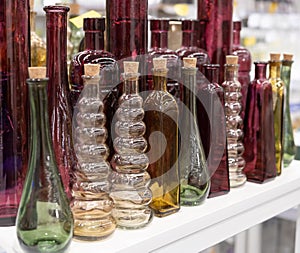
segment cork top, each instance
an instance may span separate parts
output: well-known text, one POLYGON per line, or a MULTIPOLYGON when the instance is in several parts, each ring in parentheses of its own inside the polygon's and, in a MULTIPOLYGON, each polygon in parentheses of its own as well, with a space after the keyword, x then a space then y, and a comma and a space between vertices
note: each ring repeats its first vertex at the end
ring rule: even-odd
POLYGON ((280 54, 278 53, 270 53, 270 60, 273 61, 280 61, 280 54))
POLYGON ((29 78, 32 79, 41 79, 46 78, 46 67, 30 67, 28 68, 29 74, 29 78))
POLYGON ((76 3, 71 3, 70 6, 70 15, 79 15, 80 11, 80 5, 76 3))
POLYGON ((183 59, 183 63, 184 67, 189 68, 196 68, 197 59, 195 58, 184 57, 183 59))
POLYGON ((95 76, 99 75, 100 68, 100 64, 84 64, 84 74, 87 76, 95 76))
POLYGON ((293 54, 285 53, 283 55, 283 60, 288 61, 292 61, 293 59, 293 54))
POLYGON ((127 73, 138 73, 139 63, 140 62, 130 61, 124 61, 124 72, 127 73))
POLYGON ((233 65, 237 65, 238 63, 238 56, 232 55, 227 55, 226 58, 226 64, 233 65))
POLYGON ((34 0, 30 0, 30 10, 33 10, 34 8, 34 0))
POLYGON ((153 61, 153 68, 156 69, 166 69, 167 67, 167 59, 165 58, 154 58, 153 61))

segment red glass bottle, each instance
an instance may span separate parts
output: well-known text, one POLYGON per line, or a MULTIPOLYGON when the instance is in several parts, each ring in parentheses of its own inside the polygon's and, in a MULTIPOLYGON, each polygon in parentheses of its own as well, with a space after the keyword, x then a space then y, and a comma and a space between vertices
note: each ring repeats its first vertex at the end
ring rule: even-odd
POLYGON ((207 159, 208 168, 211 176, 211 185, 210 192, 208 197, 213 197, 225 194, 230 190, 227 152, 226 139, 226 121, 224 111, 225 104, 224 97, 224 89, 218 84, 219 76, 219 64, 204 64, 203 67, 205 76, 208 80, 202 83, 200 87, 199 95, 201 99, 201 106, 198 107, 199 114, 199 123, 202 142, 207 159), (219 129, 216 131, 213 129, 219 129))
POLYGON ((69 7, 63 6, 47 6, 43 8, 46 13, 46 22, 47 32, 46 36, 47 46, 47 76, 49 77, 48 88, 48 109, 50 121, 52 141, 58 167, 66 193, 70 199, 71 196, 70 185, 70 175, 75 169, 77 165, 76 157, 73 146, 72 137, 72 119, 71 108, 67 91, 68 84, 67 65, 67 12, 69 11, 69 7))
POLYGON ((268 179, 276 177, 277 172, 276 169, 275 143, 273 109, 272 96, 272 87, 266 76, 267 62, 255 62, 255 79, 250 83, 248 91, 247 104, 245 112, 244 127, 244 146, 245 150, 243 156, 246 163, 244 170, 248 181, 251 181, 261 183, 268 179))
POLYGON ((0 99, 0 226, 14 226, 28 163, 27 119, 28 115, 27 92, 26 79, 28 75, 29 49, 29 1, 7 0, 0 0, 0 99))
POLYGON ((234 21, 233 24, 233 37, 232 54, 238 56, 238 62, 239 66, 238 75, 238 79, 242 87, 241 86, 242 98, 242 106, 241 117, 244 119, 245 110, 247 97, 248 87, 248 86, 250 82, 251 60, 251 55, 249 51, 249 50, 242 46, 241 47, 240 38, 241 25, 242 27, 241 21, 234 21))
POLYGON ((221 84, 224 80, 224 65, 226 61, 226 55, 229 55, 231 53, 232 45, 232 24, 233 4, 233 0, 198 0, 198 20, 206 22, 205 29, 205 35, 208 54, 212 63, 220 64, 220 71, 219 75, 221 84))

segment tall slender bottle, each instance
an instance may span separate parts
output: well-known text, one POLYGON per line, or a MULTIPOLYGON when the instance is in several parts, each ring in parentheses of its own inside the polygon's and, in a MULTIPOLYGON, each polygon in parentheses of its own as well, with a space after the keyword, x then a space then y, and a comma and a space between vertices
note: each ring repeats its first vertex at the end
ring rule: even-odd
POLYGON ((144 104, 145 116, 144 120, 147 127, 146 130, 146 135, 149 145, 148 151, 150 162, 148 169, 148 171, 151 177, 151 188, 153 195, 152 202, 150 205, 156 216, 163 217, 179 211, 180 207, 180 201, 179 196, 180 192, 179 175, 178 146, 178 122, 179 112, 177 103, 173 96, 167 92, 167 59, 163 58, 153 58, 153 79, 154 89, 145 100, 144 104))
POLYGON ((246 177, 243 171, 245 165, 245 161, 242 156, 244 151, 243 140, 243 131, 240 129, 243 123, 242 119, 240 115, 242 107, 241 102, 241 85, 238 80, 238 56, 226 55, 225 73, 224 82, 222 83, 225 93, 225 106, 226 124, 227 138, 228 160, 229 172, 230 186, 235 187, 243 185, 246 181, 246 177))
POLYGON ((269 179, 276 177, 277 172, 276 169, 275 146, 274 123, 272 96, 272 87, 266 76, 267 62, 255 62, 255 78, 249 85, 247 103, 244 122, 244 143, 245 151, 243 155, 246 163, 244 170, 248 181, 251 181, 261 183, 269 179))
POLYGON ((272 86, 273 96, 273 103, 274 123, 275 143, 276 161, 277 175, 280 175, 282 170, 283 162, 283 122, 284 100, 284 84, 281 78, 281 68, 282 64, 280 60, 280 54, 274 54, 270 54, 269 71, 269 80, 272 86))
POLYGON ((53 146, 57 163, 67 195, 71 199, 71 192, 70 187, 71 181, 70 174, 76 169, 77 165, 76 156, 74 150, 72 136, 72 116, 68 93, 67 56, 67 14, 69 7, 56 5, 58 6, 47 6, 43 8, 46 13, 46 19, 47 33, 46 37, 47 45, 47 76, 49 77, 48 88, 48 108, 53 146))
POLYGON ((114 140, 114 145, 115 153, 111 161, 113 171, 111 177, 112 188, 109 196, 114 200, 114 207, 112 214, 116 221, 118 226, 125 229, 134 229, 146 226, 152 219, 153 213, 149 206, 152 199, 152 194, 149 188, 150 180, 150 176, 147 170, 149 163, 148 157, 145 153, 148 144, 144 136, 147 127, 143 121, 144 116, 143 103, 142 97, 138 94, 139 90, 139 75, 138 71, 139 67, 139 62, 124 61, 124 73, 123 78, 124 80, 123 93, 119 100, 119 107, 116 113, 117 120, 115 126, 116 137, 114 140))
POLYGON ((291 118, 290 107, 290 84, 291 70, 293 62, 293 55, 291 54, 283 54, 282 66, 281 71, 281 76, 285 86, 284 112, 283 129, 284 133, 283 134, 284 137, 283 142, 283 153, 284 167, 286 167, 291 163, 295 156, 296 152, 296 148, 294 140, 292 124, 291 118))
POLYGON ((181 149, 179 161, 180 173, 180 204, 182 205, 193 206, 201 204, 207 197, 210 187, 210 180, 205 155, 200 136, 197 116, 196 95, 195 93, 196 89, 196 74, 197 70, 196 66, 197 62, 197 58, 183 58, 182 78, 183 86, 183 101, 185 106, 180 118, 181 125, 180 129, 181 143, 181 149))
POLYGON ((248 86, 250 82, 251 60, 251 55, 249 50, 242 46, 241 47, 240 37, 241 25, 242 27, 241 21, 234 21, 233 24, 233 37, 232 54, 238 56, 238 62, 239 66, 238 75, 238 79, 242 87, 241 91, 242 93, 242 107, 241 116, 243 120, 244 118, 245 110, 246 106, 247 94, 248 90, 248 86))
POLYGON ((46 67, 34 68, 30 70, 30 79, 27 80, 29 90, 30 110, 30 116, 31 120, 30 127, 31 139, 28 171, 21 200, 16 223, 17 237, 21 247, 26 252, 50 252, 61 253, 65 252, 69 246, 72 239, 73 231, 73 217, 66 194, 63 187, 56 161, 51 138, 47 104, 47 90, 48 78, 46 78, 46 67))
POLYGON ((109 197, 110 185, 109 179, 110 165, 107 160, 110 150, 106 144, 107 132, 105 125, 106 118, 104 112, 103 96, 100 90, 102 85, 99 74, 100 68, 100 64, 84 64, 84 71, 85 75, 82 76, 85 86, 79 99, 75 113, 76 120, 75 137, 74 144, 79 166, 77 170, 74 172, 76 180, 72 187, 73 200, 71 205, 74 218, 74 237, 80 240, 85 240, 90 241, 95 240, 99 240, 113 233, 116 227, 116 223, 111 214, 113 207, 113 200, 109 197))
POLYGON ((29 50, 29 1, 7 0, 0 0, 0 95, 0 191, 0 226, 10 226, 14 225, 28 164, 28 136, 27 138, 28 124, 27 120, 28 114, 28 106, 27 95, 26 78, 28 78, 29 50))

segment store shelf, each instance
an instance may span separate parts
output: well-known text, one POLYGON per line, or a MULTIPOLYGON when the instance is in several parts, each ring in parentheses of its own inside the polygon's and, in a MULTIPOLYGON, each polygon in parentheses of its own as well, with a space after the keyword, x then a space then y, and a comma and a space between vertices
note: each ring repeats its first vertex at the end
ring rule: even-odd
MULTIPOLYGON (((293 161, 290 167, 283 170, 282 175, 264 184, 258 184, 247 182, 244 186, 233 189, 226 195, 206 200, 201 206, 195 207, 182 207, 179 212, 168 217, 162 218, 154 218, 151 224, 142 229, 127 231, 118 229, 112 236, 100 242, 95 242, 85 243, 73 241, 70 250, 71 253, 81 253, 86 250, 90 253, 96 252, 115 253, 141 253, 150 252, 154 253, 177 252, 198 252, 209 247, 253 226, 294 207, 300 204, 300 161, 293 161)), ((15 232, 15 227, 9 228, 0 228, 0 247, 13 248, 15 249, 7 252, 19 252, 16 245, 15 232)))

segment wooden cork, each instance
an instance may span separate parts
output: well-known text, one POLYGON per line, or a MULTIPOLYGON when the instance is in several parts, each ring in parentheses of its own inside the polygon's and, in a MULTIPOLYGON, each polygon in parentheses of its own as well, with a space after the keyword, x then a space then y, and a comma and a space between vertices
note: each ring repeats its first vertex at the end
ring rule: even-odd
POLYGON ((41 79, 46 78, 46 67, 30 67, 28 68, 29 74, 29 78, 32 79, 41 79))
POLYGON ((280 61, 280 54, 278 53, 270 53, 270 60, 273 61, 280 61))
POLYGON ((84 64, 84 74, 87 76, 95 76, 99 75, 100 69, 100 64, 84 64))
POLYGON ((29 5, 31 11, 32 10, 34 9, 34 0, 30 0, 30 7, 29 5))
POLYGON ((293 59, 293 54, 284 53, 283 56, 283 60, 288 61, 292 61, 293 59))
POLYGON ((232 55, 227 55, 226 58, 226 64, 233 65, 237 65, 238 63, 238 56, 232 55))
POLYGON ((139 63, 140 62, 128 61, 124 61, 124 72, 127 73, 138 73, 139 63))
POLYGON ((183 63, 184 67, 189 68, 196 68, 197 58, 192 58, 184 57, 183 59, 183 63))
POLYGON ((167 59, 165 58, 154 58, 153 61, 153 68, 156 69, 166 69, 167 67, 167 59))

